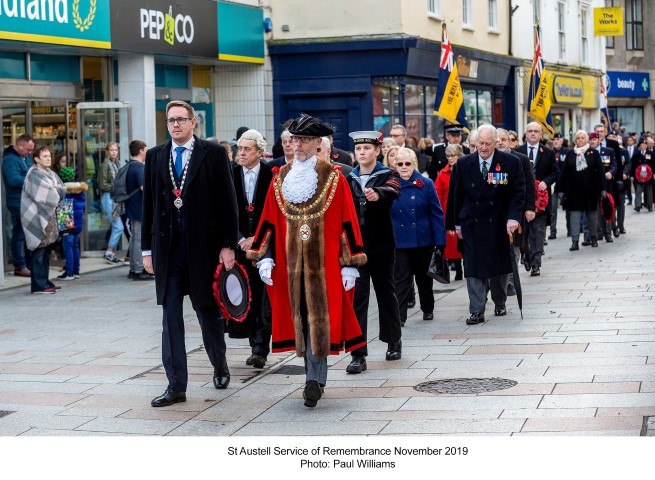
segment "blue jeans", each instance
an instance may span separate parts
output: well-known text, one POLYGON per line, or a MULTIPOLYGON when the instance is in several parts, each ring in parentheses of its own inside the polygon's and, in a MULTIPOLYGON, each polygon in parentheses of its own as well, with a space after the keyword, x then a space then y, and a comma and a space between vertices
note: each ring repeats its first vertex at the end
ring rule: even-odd
POLYGON ((123 233, 123 224, 120 215, 114 218, 113 215, 114 203, 110 196, 110 192, 104 192, 101 198, 102 209, 111 224, 111 234, 108 243, 109 248, 116 249, 123 233))
POLYGON ((42 291, 52 286, 52 284, 49 280, 50 246, 46 247, 39 247, 32 252, 31 286, 31 292, 42 291))
POLYGON ((13 207, 7 206, 8 210, 10 211, 12 223, 11 252, 11 256, 14 267, 17 270, 28 267, 31 262, 31 255, 29 251, 26 247, 26 240, 21 221, 20 211, 20 207, 13 207))
POLYGON ((62 242, 66 263, 66 268, 65 272, 67 276, 71 276, 74 273, 79 275, 80 267, 80 249, 79 245, 80 235, 79 233, 71 233, 62 237, 62 242))

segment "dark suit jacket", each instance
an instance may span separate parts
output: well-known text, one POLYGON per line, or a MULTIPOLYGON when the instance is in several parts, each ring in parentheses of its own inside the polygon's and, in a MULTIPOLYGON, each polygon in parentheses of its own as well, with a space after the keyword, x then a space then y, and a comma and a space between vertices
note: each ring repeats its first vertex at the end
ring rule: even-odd
MULTIPOLYGON (((517 151, 512 151, 508 152, 516 156, 520 159, 523 172, 526 184, 526 191, 524 207, 524 212, 528 210, 535 212, 536 196, 536 189, 534 181, 534 177, 529 159, 527 156, 517 151)), ((521 220, 522 226, 524 223, 524 215, 521 220)))
POLYGON ((490 184, 483 178, 480 170, 478 153, 474 153, 461 157, 457 163, 456 175, 451 175, 450 193, 453 193, 453 216, 447 219, 451 224, 446 226, 450 230, 454 230, 456 225, 461 226, 463 236, 465 275, 478 278, 488 278, 512 272, 510 246, 505 226, 509 218, 520 222, 525 202, 525 181, 520 161, 515 155, 495 150, 489 170, 490 174, 506 174, 507 183, 490 184))
POLYGON ((332 146, 330 157, 330 161, 334 162, 349 166, 353 166, 352 158, 349 153, 345 151, 332 146))
MULTIPOLYGON (((223 146, 202 140, 194 136, 195 142, 183 191, 184 210, 186 214, 186 229, 183 234, 187 244, 188 266, 190 282, 190 292, 194 297, 194 305, 212 305, 215 301, 213 295, 213 276, 219 261, 220 250, 225 247, 236 249, 238 231, 237 204, 227 152, 223 146)), ((149 149, 146 156, 144 178, 142 228, 142 250, 151 250, 155 272, 157 303, 162 305, 166 286, 170 247, 175 215, 173 201, 173 187, 169 172, 169 163, 171 159, 171 140, 165 143, 149 149)))
POLYGON ((275 158, 267 163, 267 164, 271 169, 275 167, 281 167, 283 166, 287 163, 285 155, 275 158))
POLYGON ((244 175, 243 168, 239 165, 233 167, 232 171, 239 215, 239 236, 247 238, 255 234, 263 209, 268 190, 273 176, 270 165, 263 161, 260 161, 260 169, 253 198, 253 206, 252 219, 249 219, 248 204, 244 184, 244 175))
MULTIPOLYGON (((550 215, 550 196, 552 193, 552 185, 558 180, 560 173, 555 156, 554 151, 544 146, 540 145, 535 151, 536 156, 535 161, 534 180, 541 182, 542 180, 547 184, 547 188, 549 199, 546 209, 537 215, 550 215)), ((528 156, 528 144, 526 142, 513 150, 528 156)))
MULTIPOLYGON (((444 168, 447 163, 447 159, 445 154, 445 150, 447 145, 446 143, 439 143, 431 146, 425 149, 425 153, 431 156, 431 160, 427 168, 428 175, 430 179, 435 180, 440 170, 444 168)), ((462 145, 463 150, 465 155, 470 154, 470 149, 467 147, 462 145)))

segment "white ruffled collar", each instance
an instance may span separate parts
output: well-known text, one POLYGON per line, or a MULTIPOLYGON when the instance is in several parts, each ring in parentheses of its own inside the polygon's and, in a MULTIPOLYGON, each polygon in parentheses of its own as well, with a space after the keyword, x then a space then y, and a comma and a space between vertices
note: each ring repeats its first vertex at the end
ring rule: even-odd
POLYGON ((317 159, 315 155, 304 161, 296 159, 292 162, 289 173, 284 178, 281 188, 285 201, 297 204, 305 202, 311 198, 316 192, 318 184, 318 174, 316 170, 317 159))

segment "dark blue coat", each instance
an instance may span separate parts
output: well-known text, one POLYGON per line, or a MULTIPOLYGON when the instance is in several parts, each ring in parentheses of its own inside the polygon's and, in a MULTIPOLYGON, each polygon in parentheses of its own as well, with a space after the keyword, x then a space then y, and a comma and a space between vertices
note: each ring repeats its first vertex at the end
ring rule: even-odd
POLYGON ((519 158, 511 154, 495 150, 489 172, 491 174, 506 174, 507 184, 490 184, 481 174, 478 154, 474 153, 462 157, 458 160, 456 172, 451 178, 450 192, 453 192, 453 209, 455 225, 461 226, 463 239, 465 272, 466 277, 489 278, 511 272, 510 247, 506 226, 509 218, 520 222, 524 205, 526 186, 522 167, 519 158))
POLYGON ((391 212, 396 240, 396 249, 405 249, 429 246, 442 246, 446 243, 443 211, 436 193, 434 183, 429 178, 425 178, 415 170, 409 180, 400 179, 401 194, 399 198, 394 201, 391 212))

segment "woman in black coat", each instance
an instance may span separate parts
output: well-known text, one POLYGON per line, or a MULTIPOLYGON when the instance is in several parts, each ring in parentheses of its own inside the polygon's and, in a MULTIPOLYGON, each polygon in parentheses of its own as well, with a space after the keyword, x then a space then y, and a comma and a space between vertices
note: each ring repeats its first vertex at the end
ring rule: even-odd
MULTIPOLYGON (((580 226, 583 214, 585 214, 591 236, 591 247, 598 247, 597 238, 594 234, 597 230, 597 212, 600 197, 605 195, 606 185, 603 166, 599 153, 589 146, 589 136, 584 130, 579 130, 574 136, 575 148, 567 153, 565 159, 560 181, 560 187, 565 196, 566 208, 570 213, 572 245, 570 251, 579 250, 579 244, 580 226)), ((594 131, 589 135, 597 135, 594 131)))

